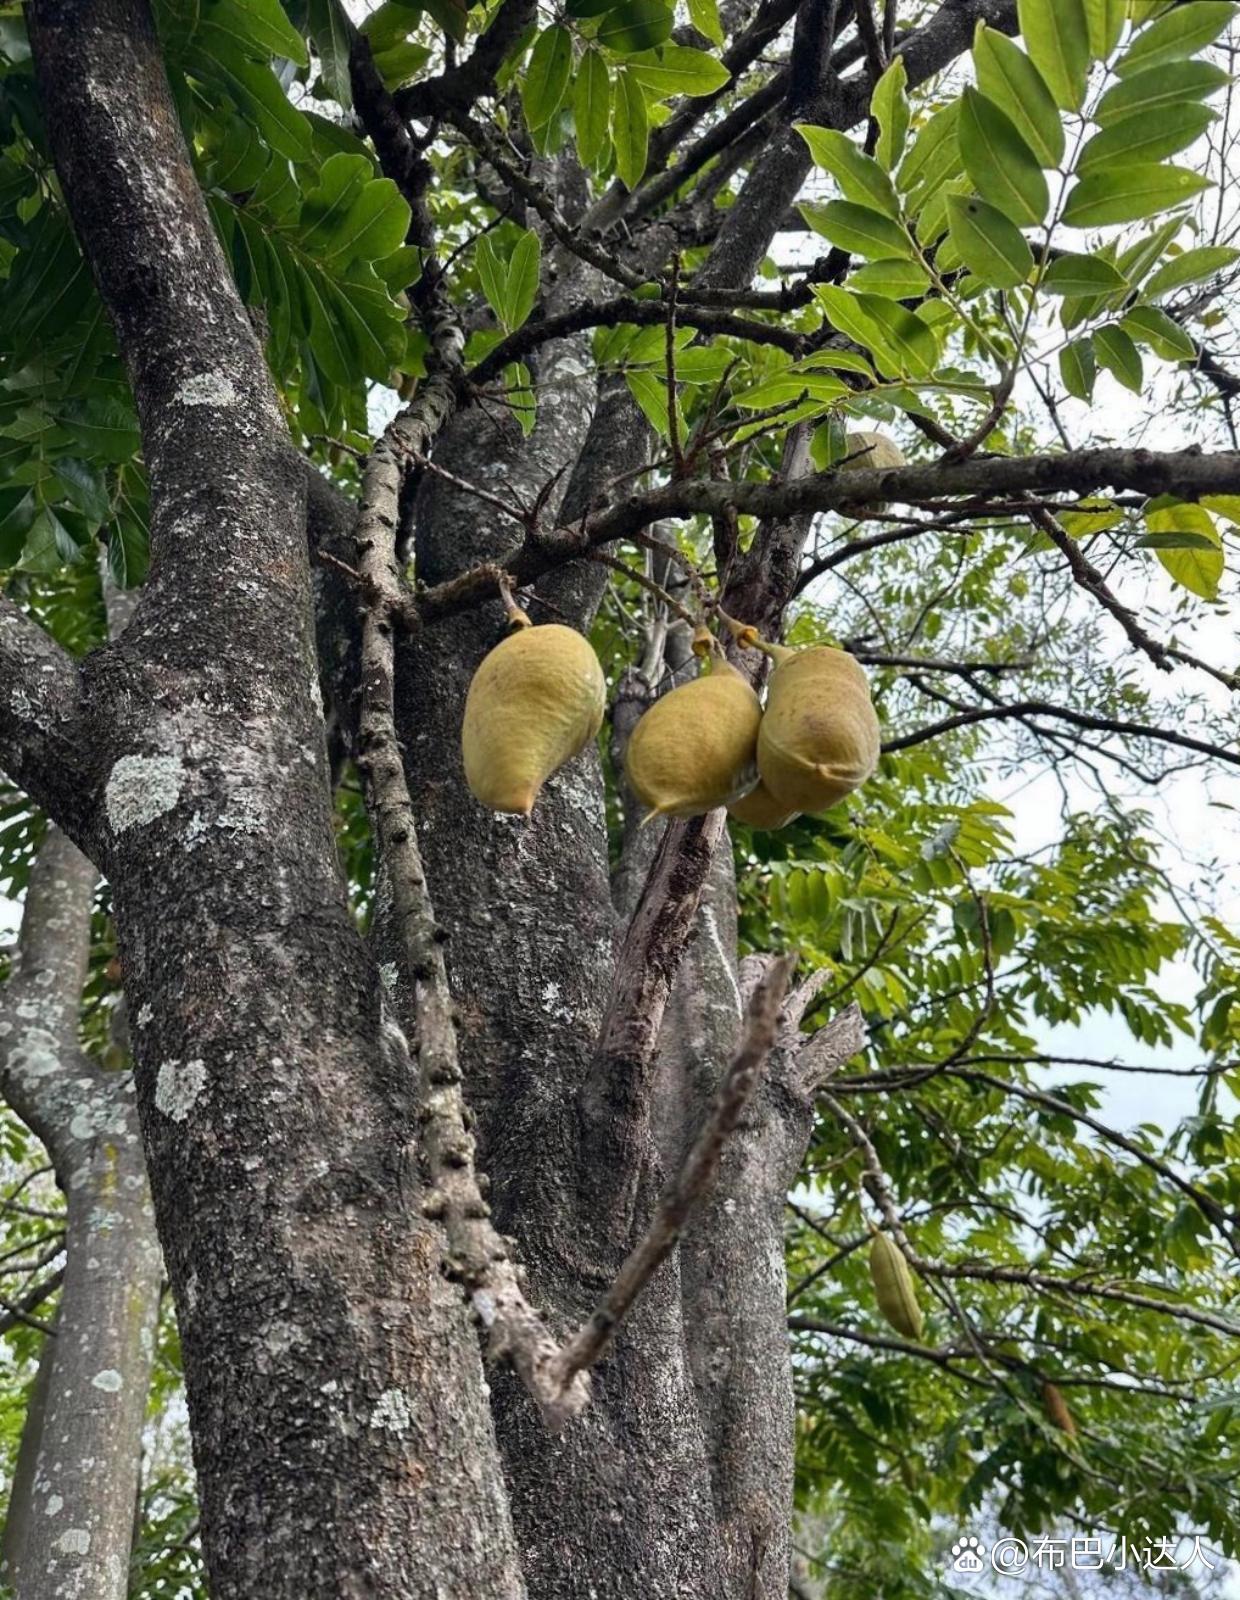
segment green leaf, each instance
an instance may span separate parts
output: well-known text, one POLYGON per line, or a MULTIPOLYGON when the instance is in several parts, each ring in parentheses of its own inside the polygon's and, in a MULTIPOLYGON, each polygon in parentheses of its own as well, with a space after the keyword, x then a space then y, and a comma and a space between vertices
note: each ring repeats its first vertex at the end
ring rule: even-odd
POLYGON ((1151 275, 1144 288, 1144 296, 1149 299, 1156 299, 1187 285, 1209 279, 1229 266, 1240 257, 1240 250, 1225 246, 1202 246, 1187 250, 1169 260, 1151 275))
POLYGON ((230 37, 255 59, 265 63, 271 56, 285 58, 300 66, 307 66, 309 58, 303 38, 289 21, 278 0, 215 0, 204 11, 199 33, 215 28, 230 37))
POLYGON ((567 89, 572 69, 572 36, 566 27, 556 25, 545 29, 537 37, 526 71, 521 80, 521 95, 526 121, 532 131, 544 127, 558 111, 567 89))
POLYGON ((961 170, 960 154, 957 136, 960 109, 958 101, 954 100, 932 116, 919 132, 902 162, 897 175, 897 186, 903 193, 919 189, 928 194, 936 192, 939 186, 961 170))
POLYGON ((881 364, 885 352, 890 351, 895 359, 890 365, 891 375, 928 378, 935 372, 939 357, 938 341, 932 329, 920 316, 896 302, 878 296, 862 294, 856 297, 860 310, 880 331, 883 343, 877 353, 881 364))
POLYGON ((406 42, 373 54, 374 63, 387 89, 394 90, 411 82, 422 73, 433 53, 429 46, 406 42))
POLYGON ((1183 227, 1182 218, 1174 216, 1165 220, 1124 250, 1118 257, 1117 267, 1128 283, 1135 287, 1140 284, 1147 274, 1162 258, 1166 248, 1183 227))
POLYGON ((518 241, 509 260, 504 291, 504 321, 508 330, 513 331, 523 325, 530 315, 537 297, 540 279, 541 247, 538 235, 533 230, 526 230, 518 241))
POLYGON ((1141 305, 1132 308, 1121 320, 1120 326, 1138 343, 1148 346, 1157 356, 1169 361, 1194 361, 1197 355, 1197 348, 1193 340, 1180 325, 1156 307, 1141 305))
POLYGON ((1089 31, 1083 0, 1018 0, 1019 27, 1029 54, 1059 106, 1065 110, 1077 110, 1083 101, 1090 58, 1089 31))
POLYGON ((630 370, 625 373, 626 382, 634 399, 650 424, 663 439, 670 438, 667 383, 651 372, 644 370, 630 370))
POLYGON ((352 103, 349 69, 349 59, 353 28, 340 0, 308 0, 308 30, 319 59, 324 87, 341 106, 347 109, 352 103))
POLYGON ((1183 203, 1210 186, 1210 180, 1202 174, 1178 167, 1161 164, 1133 163, 1118 167, 1094 169, 1079 179, 1070 193, 1063 215, 1065 225, 1085 228, 1140 220, 1183 203))
POLYGON ((302 242, 326 264, 341 267, 353 261, 375 261, 402 247, 409 227, 410 208, 391 179, 374 177, 373 167, 365 157, 337 153, 322 164, 319 185, 307 194, 302 209, 302 242))
POLYGON ((502 321, 506 279, 506 268, 499 255, 492 237, 484 233, 477 241, 475 248, 475 261, 485 298, 497 317, 502 321))
POLYGON ((1062 120, 1054 98, 1037 68, 1029 58, 1010 38, 979 21, 975 35, 973 57, 979 90, 1006 113, 1044 168, 1056 168, 1064 156, 1065 138, 1062 120))
POLYGON ((640 83, 656 92, 658 98, 664 99, 674 95, 705 96, 716 93, 731 81, 731 75, 718 59, 703 51, 675 44, 666 44, 651 59, 642 58, 628 64, 629 69, 640 83))
POLYGON ((993 288, 1008 289, 1026 281, 1033 269, 1033 255, 1018 228, 998 209, 975 197, 949 195, 947 201, 952 240, 964 264, 980 281, 993 288))
POLYGON ((1166 532, 1162 533, 1148 533, 1139 537, 1133 541, 1133 548, 1161 550, 1214 550, 1216 546, 1213 540, 1200 533, 1186 532, 1175 533, 1166 532))
POLYGON ((114 580, 123 590, 140 586, 144 580, 149 566, 149 540, 147 528, 134 517, 119 517, 109 526, 107 534, 107 552, 109 569, 114 580))
POLYGON ((1183 104, 1163 107, 1156 118, 1129 117, 1100 130, 1084 145, 1076 164, 1077 173, 1083 173, 1091 167, 1109 165, 1124 161, 1151 162, 1176 153, 1193 143, 1215 119, 1215 112, 1207 106, 1190 101, 1183 104))
POLYGON ((986 97, 970 86, 963 91, 959 123, 960 149, 966 171, 983 197, 1017 224, 1040 224, 1050 204, 1046 180, 1037 160, 1009 117, 986 97))
POLYGON ((529 370, 525 363, 510 363, 504 370, 504 379, 508 404, 524 435, 528 437, 533 430, 536 420, 536 399, 529 370))
POLYGON ((1091 56, 1099 60, 1106 60, 1115 48, 1123 31, 1127 8, 1127 0, 1084 0, 1091 56))
POLYGON ((1064 254, 1051 262, 1041 280, 1041 286, 1048 294, 1064 296, 1092 296, 1105 295, 1128 288, 1126 281, 1113 265, 1098 255, 1064 254))
POLYGON ((848 275, 847 287, 853 291, 869 293, 897 299, 914 299, 923 297, 929 288, 930 279, 925 270, 915 262, 903 259, 879 259, 857 268, 848 275))
POLYGON ((1189 4, 1182 4, 1141 30, 1114 66, 1115 74, 1123 77, 1170 62, 1192 57, 1218 37, 1235 14, 1235 6, 1218 0, 1192 0, 1189 4))
POLYGON ((1201 100, 1217 92, 1229 82, 1228 74, 1213 64, 1201 61, 1175 62, 1138 74, 1115 84, 1101 97, 1093 119, 1102 127, 1108 127, 1127 118, 1160 115, 1166 109, 1191 101, 1201 100))
POLYGON ((871 114, 877 123, 879 134, 875 149, 875 156, 881 166, 889 172, 895 169, 903 153, 910 122, 910 112, 906 89, 907 83, 907 70, 902 56, 897 55, 876 83, 871 99, 871 114))
POLYGON ((815 165, 831 173, 846 199, 878 210, 894 220, 900 216, 899 203, 890 179, 878 162, 868 156, 843 134, 837 131, 804 124, 795 124, 796 130, 805 141, 815 165))
POLYGON ((609 147, 609 125, 611 110, 611 86, 607 65, 602 55, 595 49, 587 48, 580 62, 574 92, 573 110, 577 149, 583 166, 590 168, 601 160, 609 147))
POLYGON ((824 373, 788 371, 764 381, 734 396, 734 404, 747 409, 760 409, 804 398, 828 405, 849 392, 847 385, 841 380, 824 373))
POLYGON ((630 55, 653 49, 667 40, 671 33, 674 19, 672 10, 660 0, 628 0, 623 4, 607 11, 597 36, 598 43, 618 54, 630 55))
POLYGON ((834 200, 825 205, 808 202, 801 204, 798 209, 813 229, 841 249, 873 259, 900 256, 914 257, 916 253, 913 244, 899 224, 887 216, 866 206, 843 200, 834 200))
POLYGON ((1139 351, 1129 335, 1117 325, 1110 324, 1094 331, 1093 344, 1098 363, 1113 374, 1120 384, 1134 393, 1141 393, 1143 378, 1143 363, 1139 351))
POLYGON ((630 190, 634 189, 645 171, 648 149, 649 127, 647 105, 642 87, 625 68, 618 74, 613 109, 612 137, 615 148, 617 174, 630 190))
POLYGON ((688 0, 688 9, 690 21, 696 30, 718 47, 722 47, 726 43, 718 9, 717 0, 688 0))
POLYGON ((1208 511, 1196 504, 1158 502, 1158 509, 1146 511, 1145 522, 1150 534, 1193 534, 1204 539, 1210 548, 1200 546, 1157 549, 1157 558, 1175 582, 1203 599, 1212 600, 1216 598, 1225 563, 1221 537, 1208 511))

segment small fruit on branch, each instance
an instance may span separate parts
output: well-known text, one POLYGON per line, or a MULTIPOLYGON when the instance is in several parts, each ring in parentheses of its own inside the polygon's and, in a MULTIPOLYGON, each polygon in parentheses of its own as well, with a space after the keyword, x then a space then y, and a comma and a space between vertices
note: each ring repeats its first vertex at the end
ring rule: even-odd
POLYGON ((920 1341, 923 1331, 922 1313, 915 1295, 912 1275, 900 1248, 884 1233, 876 1232, 872 1240, 869 1263, 879 1309, 886 1320, 898 1333, 911 1340, 920 1341))
POLYGON ((483 659, 471 682, 466 700, 461 737, 465 774, 472 793, 484 805, 499 812, 529 814, 544 782, 598 734, 605 708, 606 684, 595 650, 581 634, 562 624, 531 625, 525 614, 515 607, 510 615, 516 629, 483 659))

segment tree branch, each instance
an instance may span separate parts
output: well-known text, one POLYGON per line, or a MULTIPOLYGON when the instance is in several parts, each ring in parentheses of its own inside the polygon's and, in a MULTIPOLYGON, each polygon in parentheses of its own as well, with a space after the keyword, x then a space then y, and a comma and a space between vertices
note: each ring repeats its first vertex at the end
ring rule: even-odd
MULTIPOLYGON (((583 525, 559 528, 526 542, 506 563, 517 585, 522 585, 601 544, 625 538, 657 521, 700 514, 716 517, 730 509, 750 516, 773 517, 812 513, 886 500, 933 506, 952 499, 968 500, 974 516, 986 516, 989 502, 999 498, 1057 493, 1092 494, 1105 487, 1155 496, 1169 493, 1189 500, 1207 494, 1240 494, 1240 452, 1205 453, 1195 447, 1180 451, 1096 449, 1022 457, 976 457, 961 463, 922 464, 893 469, 830 470, 784 481, 680 480, 633 494, 595 513, 583 525)), ((417 607, 424 622, 470 608, 491 593, 491 578, 469 572, 423 593, 417 607)))
POLYGON ((14 603, 0 591, 0 767, 14 784, 80 837, 97 794, 91 771, 89 729, 83 713, 77 667, 68 653, 14 603))

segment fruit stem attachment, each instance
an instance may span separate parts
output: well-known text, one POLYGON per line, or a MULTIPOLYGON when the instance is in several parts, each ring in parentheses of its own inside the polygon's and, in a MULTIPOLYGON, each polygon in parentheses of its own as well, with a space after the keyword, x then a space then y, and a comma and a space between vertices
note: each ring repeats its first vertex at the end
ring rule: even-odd
POLYGON ((509 628, 514 631, 531 626, 531 620, 527 613, 517 604, 509 577, 503 570, 497 568, 496 581, 500 599, 504 608, 509 628))
POLYGON ((778 664, 796 653, 788 647, 764 640, 753 625, 741 622, 731 617, 720 607, 716 607, 716 613, 729 629, 737 643, 743 648, 756 649, 770 657, 778 664))

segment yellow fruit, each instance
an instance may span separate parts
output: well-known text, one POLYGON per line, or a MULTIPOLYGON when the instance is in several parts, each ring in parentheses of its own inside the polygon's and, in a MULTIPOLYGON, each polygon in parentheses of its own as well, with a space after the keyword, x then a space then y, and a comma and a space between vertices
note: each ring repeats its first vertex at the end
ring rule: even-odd
POLYGON ((529 814, 544 782, 594 738, 601 726, 606 696, 605 680, 595 652, 585 637, 565 625, 523 626, 499 643, 481 662, 471 682, 466 701, 461 738, 466 779, 473 794, 484 805, 496 811, 529 814))
POLYGON ((709 674, 681 686, 656 701, 639 720, 630 739, 626 759, 627 778, 637 795, 650 809, 649 815, 694 816, 727 804, 745 794, 756 782, 755 755, 762 710, 757 696, 747 681, 727 661, 715 658, 709 674))
POLYGON ((758 744, 758 769, 767 792, 789 812, 819 812, 835 805, 873 773, 880 751, 880 732, 863 670, 850 654, 826 646, 797 651, 768 645, 777 665, 771 676, 758 744))
POLYGON ((781 828, 793 820, 799 814, 785 806, 773 796, 760 781, 757 786, 742 798, 731 803, 728 808, 730 815, 753 828, 765 830, 773 830, 781 828))
POLYGON ((881 432, 866 431, 846 432, 844 443, 845 457, 838 465, 844 470, 887 470, 906 466, 906 459, 898 445, 881 432))
MULTIPOLYGON (((845 433, 845 456, 837 465, 844 471, 866 470, 887 470, 902 467, 907 464, 905 456, 896 443, 880 432, 858 431, 845 433)), ((880 513, 887 511, 889 502, 884 501, 871 502, 871 510, 880 513)))
POLYGON ((912 1276, 905 1258, 896 1244, 883 1233, 876 1233, 872 1241, 869 1263, 879 1309, 886 1320, 898 1333, 911 1340, 920 1340, 923 1332, 923 1317, 915 1295, 912 1276))

